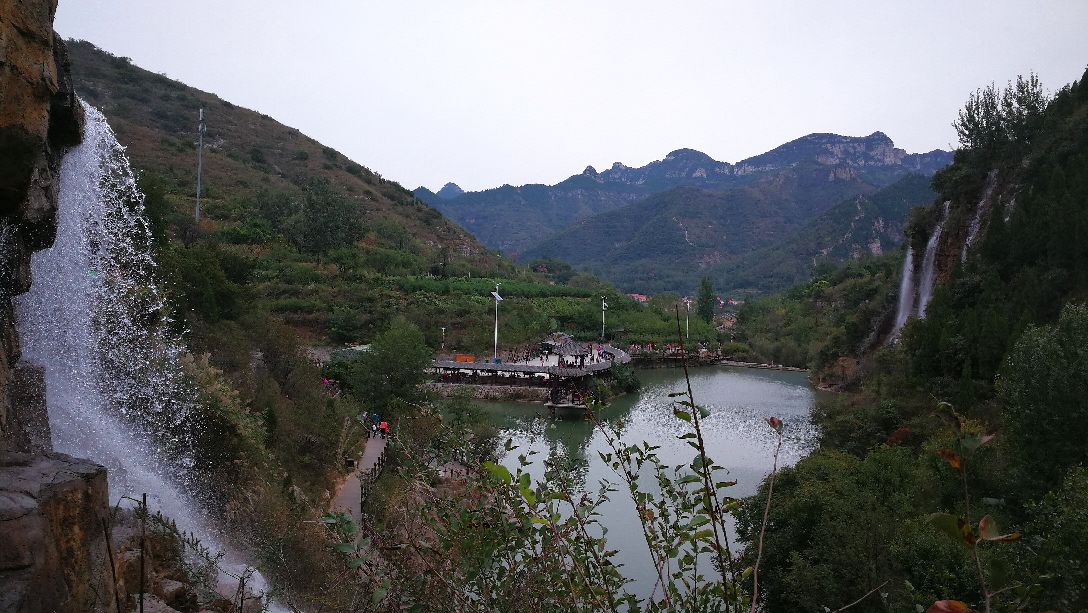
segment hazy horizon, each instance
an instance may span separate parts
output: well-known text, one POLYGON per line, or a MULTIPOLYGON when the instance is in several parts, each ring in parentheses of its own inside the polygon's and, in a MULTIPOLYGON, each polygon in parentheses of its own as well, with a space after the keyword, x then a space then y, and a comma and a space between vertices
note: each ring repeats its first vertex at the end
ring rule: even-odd
POLYGON ((1023 4, 1010 1, 945 3, 931 0, 903 6, 848 2, 768 6, 695 2, 678 7, 646 2, 555 3, 531 6, 479 1, 437 5, 410 1, 389 6, 342 2, 318 3, 301 12, 293 2, 240 0, 223 7, 209 0, 128 4, 117 0, 60 0, 55 28, 64 36, 83 39, 139 65, 266 114, 299 130, 410 189, 422 185, 436 191, 449 180, 470 191, 508 184, 555 183, 592 165, 601 171, 616 162, 639 167, 680 148, 697 149, 720 161, 736 162, 813 132, 864 136, 880 130, 909 153, 951 148, 956 138, 950 124, 971 90, 1035 70, 1050 92, 1081 76, 1088 61, 1088 4, 1056 1, 1023 4))

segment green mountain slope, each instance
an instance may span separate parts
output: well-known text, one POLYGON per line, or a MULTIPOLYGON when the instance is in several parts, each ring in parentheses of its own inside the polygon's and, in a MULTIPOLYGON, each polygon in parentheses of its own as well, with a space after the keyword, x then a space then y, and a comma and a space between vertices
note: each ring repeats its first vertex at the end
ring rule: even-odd
POLYGON ((493 264, 486 252, 472 237, 418 200, 397 183, 385 179, 334 150, 269 117, 136 66, 127 59, 104 53, 86 41, 69 41, 75 87, 83 99, 104 113, 137 167, 165 178, 168 193, 191 199, 195 189, 197 112, 204 107, 207 120, 203 166, 204 202, 209 216, 207 231, 215 231, 236 224, 223 211, 263 190, 300 197, 306 184, 316 179, 326 181, 332 190, 356 206, 375 238, 383 242, 383 231, 396 224, 414 239, 417 253, 429 257, 445 248, 453 259, 482 264, 493 264))
MULTIPOLYGON (((867 199, 889 175, 858 172, 850 166, 829 167, 815 160, 780 169, 752 181, 744 187, 721 191, 678 187, 615 211, 589 218, 525 252, 522 258, 556 258, 584 267, 632 292, 690 291, 702 275, 710 276, 716 288, 727 289, 745 288, 756 292, 782 288, 807 270, 804 263, 814 255, 806 250, 829 250, 830 257, 840 257, 833 249, 841 243, 848 252, 860 241, 867 247, 881 235, 889 248, 895 245, 894 237, 905 216, 905 209, 892 203, 921 203, 914 196, 893 191, 872 201, 867 199), (747 272, 754 253, 758 253, 766 278, 757 271, 747 272), (767 259, 768 253, 782 253, 786 261, 767 259), (875 207, 864 207, 859 216, 859 202, 876 202, 875 207), (888 225, 887 232, 871 231, 873 225, 888 225), (868 225, 870 229, 859 231, 858 224, 868 225), (891 215, 886 221, 876 222, 885 214, 891 215), (793 270, 778 271, 774 264, 793 270)), ((902 188, 907 193, 926 181, 921 177, 902 188)))
MULTIPOLYGON (((74 79, 80 96, 103 110, 142 177, 150 217, 162 247, 158 260, 173 292, 176 315, 190 329, 193 348, 241 364, 244 347, 260 343, 266 321, 287 323, 308 345, 366 344, 396 319, 403 318, 419 327, 430 347, 489 354, 492 347, 492 289, 499 282, 505 297, 501 346, 525 346, 558 329, 591 339, 600 335, 600 295, 609 296, 609 324, 642 343, 672 338, 667 318, 617 294, 615 289, 586 274, 536 274, 484 249, 463 230, 401 188, 304 135, 265 116, 135 66, 81 41, 71 42, 74 79), (203 214, 199 228, 193 225, 193 192, 195 181, 196 111, 203 106, 207 111, 203 214)), ((457 198, 462 190, 450 183, 434 198, 457 198)), ((715 335, 708 325, 692 330, 706 340, 715 335)))
POLYGON ((928 177, 910 175, 870 195, 859 195, 841 202, 798 230, 793 237, 769 247, 758 250, 714 269, 708 273, 722 292, 740 294, 778 291, 812 278, 819 271, 843 261, 858 259, 870 255, 880 255, 896 250, 902 243, 909 212, 915 207, 930 204, 935 197, 928 177))

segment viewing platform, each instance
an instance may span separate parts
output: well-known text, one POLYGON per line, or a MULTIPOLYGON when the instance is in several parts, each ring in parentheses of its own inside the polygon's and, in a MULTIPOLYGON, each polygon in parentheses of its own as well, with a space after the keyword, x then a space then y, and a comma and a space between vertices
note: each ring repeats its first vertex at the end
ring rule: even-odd
POLYGON ((601 359, 578 367, 562 366, 551 363, 560 355, 570 356, 575 354, 555 354, 544 360, 532 360, 525 362, 503 363, 448 360, 434 360, 433 371, 442 374, 474 375, 491 378, 502 377, 517 379, 524 385, 526 379, 538 379, 542 381, 550 381, 554 379, 577 379, 602 373, 610 369, 614 363, 629 364, 632 358, 623 350, 603 344, 600 348, 601 359))

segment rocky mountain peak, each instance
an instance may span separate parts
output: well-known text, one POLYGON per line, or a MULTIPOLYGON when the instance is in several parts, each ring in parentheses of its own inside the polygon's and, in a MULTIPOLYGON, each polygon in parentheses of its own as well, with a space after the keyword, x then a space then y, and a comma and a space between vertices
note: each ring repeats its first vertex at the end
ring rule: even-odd
POLYGON ((436 194, 438 197, 446 200, 455 198, 465 193, 463 189, 453 182, 447 182, 436 194))
POLYGON ((670 152, 664 159, 668 161, 677 160, 688 162, 715 163, 715 160, 705 153, 689 148, 682 148, 670 152))
POLYGON ((598 172, 592 165, 587 165, 587 167, 583 170, 582 174, 588 176, 597 176, 598 172))

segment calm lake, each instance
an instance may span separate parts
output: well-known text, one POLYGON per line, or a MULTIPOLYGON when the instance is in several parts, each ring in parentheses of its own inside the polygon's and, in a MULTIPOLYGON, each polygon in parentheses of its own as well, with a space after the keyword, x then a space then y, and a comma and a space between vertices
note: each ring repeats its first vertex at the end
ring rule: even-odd
MULTIPOLYGON (((771 469, 775 438, 765 419, 775 415, 785 422, 785 440, 780 457, 780 465, 791 465, 808 453, 815 440, 809 417, 819 393, 812 388, 804 373, 716 366, 691 369, 691 380, 696 402, 712 412, 702 423, 709 454, 716 463, 726 467, 738 484, 729 491, 735 497, 751 495, 771 469)), ((644 597, 654 585, 654 574, 633 502, 617 476, 597 453, 610 451, 602 433, 588 421, 575 418, 552 420, 543 405, 523 403, 484 403, 484 407, 502 432, 502 441, 511 438, 517 447, 502 460, 512 472, 518 467, 518 455, 536 451, 535 464, 528 469, 536 480, 544 473, 539 460, 554 456, 580 461, 575 477, 580 485, 594 493, 603 478, 619 488, 600 509, 603 523, 608 529, 609 548, 619 550, 616 561, 623 564, 624 574, 635 581, 628 589, 644 597)), ((656 452, 667 465, 690 464, 696 451, 676 437, 690 430, 691 425, 673 416, 669 393, 685 390, 682 368, 637 370, 642 386, 641 392, 620 398, 598 415, 599 419, 621 424, 621 437, 625 443, 647 442, 661 447, 656 452)), ((653 479, 640 479, 645 489, 653 487, 653 479)))

